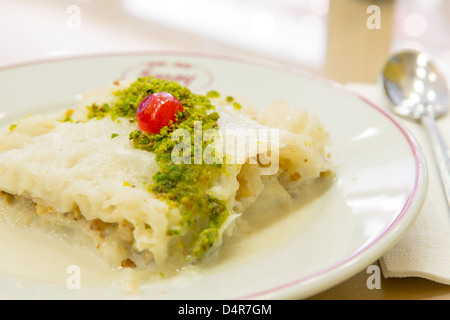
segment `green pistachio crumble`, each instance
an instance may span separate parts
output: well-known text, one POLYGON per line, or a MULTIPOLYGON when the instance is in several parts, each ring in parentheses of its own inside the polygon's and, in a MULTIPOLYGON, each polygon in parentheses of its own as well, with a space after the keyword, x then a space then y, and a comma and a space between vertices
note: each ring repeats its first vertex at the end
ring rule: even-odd
POLYGON ((211 98, 218 98, 220 97, 220 93, 215 90, 213 90, 209 91, 206 95, 206 97, 211 98))
MULTIPOLYGON (((153 177, 153 181, 147 184, 147 190, 156 193, 169 204, 179 208, 181 215, 181 221, 176 225, 169 226, 167 234, 171 236, 179 236, 182 244, 182 249, 188 260, 194 262, 203 258, 208 249, 212 247, 218 236, 220 227, 227 218, 229 213, 224 202, 208 194, 207 191, 224 169, 220 164, 192 164, 186 163, 176 164, 172 163, 171 154, 172 150, 178 142, 171 139, 173 131, 179 128, 187 129, 191 134, 191 150, 194 150, 194 122, 200 121, 202 125, 202 131, 217 127, 217 121, 219 117, 208 97, 216 97, 220 95, 215 91, 209 92, 206 96, 194 94, 187 88, 175 82, 151 77, 142 77, 133 82, 128 88, 114 92, 117 100, 114 104, 93 105, 88 108, 88 119, 100 119, 109 115, 113 121, 120 117, 128 118, 130 122, 134 122, 137 108, 140 102, 148 95, 157 92, 168 92, 174 95, 183 105, 183 111, 176 114, 176 121, 169 126, 163 127, 158 134, 152 134, 138 130, 130 131, 129 138, 135 148, 152 152, 156 155, 156 160, 159 166, 159 170, 153 177)), ((203 142, 202 151, 207 146, 203 142)))
POLYGON ((231 96, 227 96, 226 99, 227 102, 233 102, 234 100, 235 99, 231 96))

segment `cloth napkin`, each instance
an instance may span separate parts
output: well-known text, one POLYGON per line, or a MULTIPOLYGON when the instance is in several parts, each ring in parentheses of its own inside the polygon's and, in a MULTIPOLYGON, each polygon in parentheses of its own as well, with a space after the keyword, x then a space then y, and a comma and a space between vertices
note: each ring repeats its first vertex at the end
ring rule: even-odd
MULTIPOLYGON (((415 137, 425 156, 428 165, 429 183, 427 196, 422 208, 415 222, 405 235, 398 243, 379 260, 383 274, 386 278, 393 277, 419 277, 450 285, 450 211, 445 200, 445 196, 434 157, 425 128, 419 122, 393 116, 415 137)), ((383 94, 380 86, 376 85, 360 83, 350 83, 346 86, 355 93, 368 99, 377 105, 389 111, 389 104, 383 94)), ((438 126, 448 146, 450 146, 450 113, 437 120, 438 126)))

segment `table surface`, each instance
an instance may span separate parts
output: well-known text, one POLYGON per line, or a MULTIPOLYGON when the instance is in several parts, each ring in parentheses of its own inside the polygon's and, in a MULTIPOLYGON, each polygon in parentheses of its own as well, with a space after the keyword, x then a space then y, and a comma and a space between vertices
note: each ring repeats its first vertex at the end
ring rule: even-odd
MULTIPOLYGON (((20 0, 1 0, 0 5, 0 38, 2 45, 0 52, 0 68, 35 61, 94 54, 157 51, 175 51, 216 53, 262 59, 305 69, 340 82, 355 82, 376 83, 381 64, 390 51, 405 48, 425 50, 438 59, 450 74, 450 1, 440 0, 408 0, 364 1, 340 0, 339 3, 327 0, 268 0, 252 1, 224 0, 196 0, 190 1, 176 0, 158 1, 118 0, 20 0)), ((381 278, 381 288, 369 289, 367 285, 368 273, 364 270, 335 287, 314 296, 310 299, 450 299, 450 287, 420 278, 381 278)))

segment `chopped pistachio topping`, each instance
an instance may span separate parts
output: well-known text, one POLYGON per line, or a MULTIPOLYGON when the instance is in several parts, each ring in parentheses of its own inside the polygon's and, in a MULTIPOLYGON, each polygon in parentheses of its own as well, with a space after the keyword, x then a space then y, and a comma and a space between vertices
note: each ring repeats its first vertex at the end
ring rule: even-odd
MULTIPOLYGON (((151 77, 142 77, 133 82, 128 88, 114 92, 118 100, 112 104, 93 105, 88 107, 88 119, 100 119, 109 115, 113 121, 120 117, 128 118, 130 122, 134 122, 137 108, 142 100, 147 96, 156 92, 168 92, 174 95, 183 105, 183 111, 176 114, 176 122, 164 127, 156 135, 136 130, 130 132, 129 138, 135 148, 155 153, 160 170, 153 176, 153 182, 146 184, 149 191, 158 194, 170 204, 179 208, 181 215, 181 222, 177 225, 168 226, 167 235, 180 237, 189 261, 201 260, 218 236, 220 227, 229 214, 224 202, 206 193, 218 176, 224 172, 221 164, 193 164, 186 163, 176 164, 172 162, 171 153, 177 142, 171 139, 173 131, 179 128, 187 129, 191 135, 191 150, 194 150, 194 121, 200 121, 202 125, 202 131, 217 127, 217 121, 219 117, 209 99, 220 96, 217 91, 210 91, 206 96, 194 94, 187 88, 175 82, 151 77)), ((202 144, 202 151, 206 147, 206 143, 202 144)), ((111 138, 116 137, 112 133, 111 138)))
POLYGON ((209 91, 206 95, 206 97, 211 98, 216 98, 220 97, 220 93, 215 90, 213 90, 209 91))
POLYGON ((234 101, 233 106, 234 108, 238 110, 240 110, 242 107, 239 103, 235 102, 234 101))

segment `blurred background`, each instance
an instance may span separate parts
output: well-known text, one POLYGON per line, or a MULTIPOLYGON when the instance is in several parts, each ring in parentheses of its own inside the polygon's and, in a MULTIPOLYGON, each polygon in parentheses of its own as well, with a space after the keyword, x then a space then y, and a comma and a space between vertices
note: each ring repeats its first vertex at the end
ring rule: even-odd
POLYGON ((267 60, 295 67, 303 68, 340 82, 376 82, 382 63, 389 52, 402 48, 408 48, 424 50, 440 61, 450 74, 450 0, 444 0, 163 0, 0 0, 0 67, 14 65, 32 61, 107 53, 158 51, 174 51, 212 53, 267 60))

